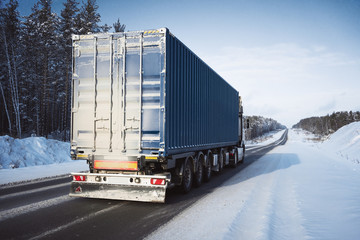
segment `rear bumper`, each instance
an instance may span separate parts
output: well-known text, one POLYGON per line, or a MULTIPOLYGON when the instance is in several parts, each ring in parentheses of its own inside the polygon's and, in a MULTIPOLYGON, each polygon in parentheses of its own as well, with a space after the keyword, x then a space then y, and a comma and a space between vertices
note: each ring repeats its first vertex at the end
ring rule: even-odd
POLYGON ((81 181, 72 181, 69 195, 73 197, 98 198, 101 199, 126 200, 132 201, 153 202, 164 203, 166 196, 166 190, 170 182, 170 175, 163 176, 153 175, 133 175, 111 174, 76 173, 72 173, 73 176, 77 175, 86 176, 85 180, 81 181), (164 180, 164 184, 160 185, 152 185, 150 180, 154 178, 164 180), (100 177, 100 182, 96 181, 95 177, 98 181, 100 177))

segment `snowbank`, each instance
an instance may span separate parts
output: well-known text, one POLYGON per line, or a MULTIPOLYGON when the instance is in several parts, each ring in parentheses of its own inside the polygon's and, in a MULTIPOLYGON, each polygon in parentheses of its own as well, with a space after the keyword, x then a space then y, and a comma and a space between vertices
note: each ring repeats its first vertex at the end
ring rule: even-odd
POLYGON ((355 163, 360 163, 360 122, 354 122, 339 129, 333 134, 331 135, 329 139, 323 142, 319 147, 327 152, 334 153, 341 157, 351 161, 355 163))
POLYGON ((48 139, 41 137, 32 137, 21 139, 15 139, 11 137, 7 136, 0 136, 0 169, 19 168, 31 166, 52 164, 53 163, 60 163, 70 161, 70 144, 68 143, 55 140, 48 139))
POLYGON ((8 136, 0 136, 0 184, 5 184, 32 180, 67 174, 71 172, 84 171, 88 170, 88 166, 84 160, 72 161, 70 157, 70 145, 69 143, 48 139, 41 137, 31 137, 23 139, 15 139, 8 136))

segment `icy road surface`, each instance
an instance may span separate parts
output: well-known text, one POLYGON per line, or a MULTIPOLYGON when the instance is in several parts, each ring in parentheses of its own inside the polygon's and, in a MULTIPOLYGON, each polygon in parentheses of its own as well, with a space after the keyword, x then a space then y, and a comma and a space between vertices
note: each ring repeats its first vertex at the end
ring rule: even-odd
POLYGON ((230 179, 212 193, 207 195, 149 236, 148 239, 303 239, 360 239, 360 170, 359 165, 351 161, 347 161, 331 151, 305 140, 309 138, 300 131, 290 130, 287 143, 274 149, 230 179))

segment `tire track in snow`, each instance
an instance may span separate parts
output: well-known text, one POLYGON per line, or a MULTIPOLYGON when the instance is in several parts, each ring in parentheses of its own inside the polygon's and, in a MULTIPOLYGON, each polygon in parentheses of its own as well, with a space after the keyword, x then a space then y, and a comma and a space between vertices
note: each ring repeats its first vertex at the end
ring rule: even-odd
MULTIPOLYGON (((278 180, 276 185, 274 189, 274 196, 272 212, 270 216, 271 222, 273 223, 270 228, 268 233, 269 235, 269 239, 291 239, 295 236, 299 239, 307 239, 308 237, 305 229, 303 225, 304 219, 300 211, 299 202, 296 190, 296 186, 294 181, 291 176, 291 171, 279 171, 278 176, 278 180)), ((296 163, 296 159, 294 157, 290 158, 289 157, 285 158, 284 155, 280 155, 279 164, 279 168, 285 169, 296 163)))
POLYGON ((277 183, 278 179, 276 170, 278 169, 278 162, 271 160, 271 162, 265 158, 261 158, 253 167, 260 167, 265 166, 267 167, 256 171, 262 173, 255 178, 251 179, 257 182, 252 184, 252 190, 251 194, 247 196, 243 206, 237 210, 237 214, 233 219, 228 231, 224 237, 226 239, 260 239, 265 238, 266 240, 269 231, 271 220, 269 217, 271 215, 274 202, 274 189, 277 183), (262 163, 266 160, 266 164, 262 163), (261 215, 261 218, 257 217, 261 215))
POLYGON ((296 155, 286 154, 278 154, 275 149, 270 155, 266 156, 256 163, 267 167, 262 170, 262 175, 256 177, 256 183, 252 185, 253 193, 247 197, 245 203, 233 220, 228 232, 225 237, 227 239, 291 239, 295 236, 300 239, 307 239, 307 235, 303 223, 304 219, 301 213, 296 192, 296 187, 294 182, 291 177, 291 172, 289 168, 297 163, 296 155))

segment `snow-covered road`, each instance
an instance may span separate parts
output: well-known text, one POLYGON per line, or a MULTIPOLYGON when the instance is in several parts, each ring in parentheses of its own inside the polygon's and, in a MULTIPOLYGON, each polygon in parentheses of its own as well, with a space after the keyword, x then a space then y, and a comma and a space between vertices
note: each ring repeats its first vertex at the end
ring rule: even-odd
POLYGON ((149 236, 148 239, 360 239, 360 171, 359 164, 341 159, 337 155, 318 147, 312 143, 305 140, 306 136, 301 132, 290 130, 287 143, 276 148, 241 171, 212 193, 207 195, 149 236))

